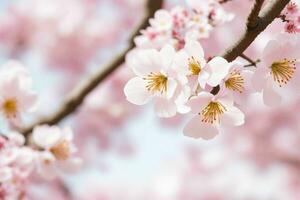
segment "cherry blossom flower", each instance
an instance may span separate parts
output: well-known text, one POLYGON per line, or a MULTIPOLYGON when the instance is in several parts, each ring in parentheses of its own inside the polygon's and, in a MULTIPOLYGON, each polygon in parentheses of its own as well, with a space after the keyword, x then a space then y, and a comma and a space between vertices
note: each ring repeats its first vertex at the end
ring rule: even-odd
POLYGON ((231 95, 235 102, 239 104, 245 103, 245 99, 249 96, 249 94, 254 92, 253 86, 252 85, 252 81, 253 71, 244 68, 243 64, 234 61, 229 70, 229 71, 228 75, 224 78, 220 84, 220 93, 231 95))
POLYGON ((16 61, 9 61, 3 65, 3 71, 0 72, 0 105, 1 105, 0 109, 6 119, 13 125, 18 125, 21 121, 21 114, 34 111, 36 107, 37 99, 36 94, 32 91, 31 84, 31 79, 22 65, 16 61))
POLYGON ((134 104, 139 105, 143 105, 147 103, 152 99, 154 99, 155 109, 158 116, 163 117, 170 117, 175 115, 177 110, 175 102, 176 99, 179 94, 178 89, 180 83, 177 78, 181 75, 178 75, 175 67, 172 67, 173 61, 176 53, 173 47, 167 44, 160 52, 154 49, 140 50, 134 51, 129 54, 126 61, 127 64, 133 71, 137 76, 128 81, 124 89, 124 92, 128 101, 134 104))
POLYGON ((222 6, 217 3, 208 2, 201 2, 201 8, 193 3, 187 2, 192 9, 187 8, 179 6, 175 7, 169 11, 165 10, 161 10, 157 11, 154 18, 150 20, 150 26, 145 29, 141 31, 142 35, 138 36, 134 39, 136 45, 140 48, 152 48, 161 49, 164 45, 169 44, 175 47, 175 49, 179 50, 183 48, 186 41, 190 39, 195 40, 199 40, 204 38, 208 38, 210 34, 214 27, 221 25, 233 19, 233 15, 225 11, 222 6))
POLYGON ((244 122, 244 115, 242 111, 235 107, 232 99, 228 97, 224 96, 215 96, 207 92, 200 92, 198 96, 190 100, 188 104, 191 108, 191 112, 197 115, 192 118, 185 126, 183 131, 185 136, 196 138, 201 138, 206 140, 211 139, 216 136, 222 127, 227 126, 241 126, 244 122))
POLYGON ((58 174, 59 170, 63 170, 69 172, 79 169, 78 168, 81 164, 81 159, 80 159, 72 155, 76 152, 76 148, 73 144, 73 135, 72 131, 68 128, 60 129, 60 127, 43 125, 36 127, 33 131, 33 140, 36 145, 44 150, 37 154, 37 165, 38 171, 40 175, 47 179, 52 179, 58 174))
POLYGON ((300 55, 298 50, 299 44, 299 40, 297 36, 293 37, 289 37, 286 33, 277 37, 277 39, 269 41, 265 48, 263 52, 262 61, 255 73, 252 80, 253 85, 258 91, 262 91, 263 95, 263 100, 266 105, 270 106, 274 106, 279 104, 282 100, 279 90, 287 85, 292 84, 290 85, 294 86, 299 84, 295 81, 299 79, 299 72, 298 68, 300 55))
POLYGON ((171 14, 167 11, 162 9, 157 11, 156 12, 154 18, 149 20, 150 25, 156 30, 161 31, 167 31, 171 29, 173 25, 173 20, 171 14))
POLYGON ((207 64, 204 55, 204 51, 200 43, 196 41, 191 40, 186 43, 185 48, 180 51, 176 57, 176 64, 180 66, 181 73, 186 75, 192 82, 195 76, 197 77, 199 85, 204 89, 207 84, 213 87, 217 86, 227 75, 229 70, 233 63, 228 63, 224 58, 220 57, 213 57, 207 64))

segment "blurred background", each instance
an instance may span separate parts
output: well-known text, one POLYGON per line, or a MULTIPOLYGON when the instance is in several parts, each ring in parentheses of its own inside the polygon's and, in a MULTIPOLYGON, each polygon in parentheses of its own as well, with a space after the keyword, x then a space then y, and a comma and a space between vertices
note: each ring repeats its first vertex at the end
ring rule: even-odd
MULTIPOLYGON (((63 121, 62 125, 69 125, 74 130, 78 153, 84 160, 82 170, 75 174, 62 176, 51 182, 45 182, 34 176, 27 185, 30 199, 41 200, 167 200, 300 200, 300 139, 299 106, 300 100, 293 96, 295 92, 286 91, 285 102, 281 107, 271 108, 264 107, 259 94, 252 96, 242 108, 247 115, 245 126, 226 130, 214 139, 209 141, 191 139, 182 135, 182 127, 188 118, 177 117, 170 119, 160 119, 155 116, 152 105, 138 107, 127 102, 123 93, 123 87, 132 75, 130 68, 123 65, 86 98, 84 104, 75 114, 63 121)), ((28 68, 34 79, 34 86, 40 97, 39 111, 26 118, 27 124, 37 118, 54 112, 62 102, 64 96, 82 80, 111 60, 126 47, 129 34, 143 17, 145 0, 0 0, 0 65, 10 59, 20 60, 28 68)), ((245 20, 253 2, 249 0, 234 0, 222 5, 226 11, 234 15, 234 19, 213 29, 209 37, 201 41, 208 57, 221 53, 240 35, 244 27, 245 20)), ((280 20, 276 21, 262 34, 257 39, 245 53, 256 61, 264 46, 275 34, 284 30, 280 20)), ((165 0, 164 7, 170 9, 175 6, 188 6, 184 0, 165 0)))

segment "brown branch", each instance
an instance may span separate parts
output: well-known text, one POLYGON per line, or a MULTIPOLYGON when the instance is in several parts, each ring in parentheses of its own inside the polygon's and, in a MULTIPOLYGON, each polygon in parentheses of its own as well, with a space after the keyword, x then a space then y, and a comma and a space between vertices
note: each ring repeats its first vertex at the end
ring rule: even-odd
POLYGON ((264 0, 255 0, 255 2, 250 14, 249 14, 247 22, 247 27, 249 28, 253 28, 257 26, 259 18, 259 14, 261 10, 262 6, 264 2, 264 0))
MULTIPOLYGON (((281 12, 290 1, 291 0, 274 0, 270 2, 269 2, 267 6, 262 10, 260 12, 258 15, 257 20, 257 26, 253 27, 246 26, 246 30, 238 41, 224 53, 222 57, 226 59, 229 63, 233 61, 238 57, 243 54, 243 53, 252 43, 260 33, 264 31, 267 27, 267 26, 273 22, 273 20, 279 16, 281 12)), ((219 86, 216 86, 216 87, 212 89, 211 93, 215 95, 219 90, 219 86)), ((252 12, 249 14, 252 15, 252 12)))
POLYGON ((269 3, 268 3, 258 16, 257 23, 258 24, 254 27, 247 27, 246 30, 237 43, 227 50, 223 55, 224 58, 229 62, 233 61, 245 51, 261 32, 265 30, 270 23, 279 15, 284 8, 290 1, 291 0, 274 0, 269 3))
POLYGON ((25 128, 20 131, 22 134, 26 136, 30 134, 35 126, 43 124, 47 124, 52 125, 57 123, 72 113, 76 111, 76 110, 82 103, 86 96, 114 71, 124 62, 126 54, 134 47, 134 39, 139 33, 140 35, 140 30, 144 29, 148 26, 148 22, 150 18, 154 16, 155 11, 161 8, 163 4, 163 0, 148 0, 146 9, 146 13, 143 19, 140 24, 133 32, 130 38, 128 47, 113 60, 105 66, 100 68, 93 75, 82 82, 67 96, 61 106, 56 112, 49 116, 40 119, 31 125, 25 128))

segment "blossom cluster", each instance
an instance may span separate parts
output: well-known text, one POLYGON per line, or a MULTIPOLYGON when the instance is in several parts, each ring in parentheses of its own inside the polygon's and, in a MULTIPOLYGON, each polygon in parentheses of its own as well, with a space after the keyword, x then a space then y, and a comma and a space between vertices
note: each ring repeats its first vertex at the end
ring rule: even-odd
POLYGON ((298 3, 300 3, 296 1, 292 1, 287 5, 280 16, 279 16, 285 24, 284 28, 285 32, 290 33, 299 33, 300 31, 300 15, 298 3))
POLYGON ((1 133, 0 138, 0 199, 23 199, 21 195, 25 195, 25 189, 24 185, 30 176, 35 172, 45 179, 52 179, 59 175, 60 171, 67 171, 71 172, 80 166, 81 160, 74 156, 76 149, 73 143, 73 133, 69 128, 61 129, 56 126, 41 125, 34 128, 31 141, 16 130, 23 124, 23 114, 32 112, 36 109, 37 101, 37 96, 32 89, 32 80, 24 66, 20 63, 16 61, 9 61, 2 66, 2 71, 0 71, 0 108, 3 120, 8 122, 8 130, 1 133))
MULTIPOLYGON (((158 116, 167 118, 175 116, 177 114, 185 114, 190 113, 194 115, 190 121, 185 126, 183 131, 186 136, 197 138, 210 139, 214 137, 225 127, 239 126, 245 123, 245 114, 238 108, 245 103, 245 100, 255 93, 261 94, 264 104, 268 106, 278 106, 282 101, 281 93, 282 89, 291 88, 295 90, 299 74, 298 66, 300 55, 297 49, 300 43, 299 37, 283 34, 276 37, 268 42, 264 49, 260 58, 261 62, 250 67, 237 60, 229 62, 221 56, 217 56, 209 58, 205 58, 205 52, 200 43, 192 37, 185 39, 185 43, 183 48, 179 49, 165 42, 162 48, 137 48, 131 51, 127 56, 126 63, 132 70, 136 76, 128 81, 124 89, 127 100, 134 104, 143 105, 152 100, 154 103, 155 110, 158 116)), ((164 15, 157 14, 154 21, 162 21, 165 19, 164 15)), ((153 20, 150 20, 151 25, 153 26, 153 20)))
POLYGON ((187 8, 179 6, 175 7, 169 11, 164 9, 158 10, 155 14, 154 18, 149 20, 150 26, 144 30, 141 31, 142 35, 135 38, 135 42, 138 47, 143 48, 160 48, 167 43, 174 46, 177 50, 183 48, 185 43, 186 39, 191 38, 198 40, 204 38, 208 38, 210 34, 214 27, 224 24, 224 23, 232 20, 234 16, 226 11, 224 9, 218 2, 211 0, 203 2, 189 0, 188 3, 192 9, 187 8))

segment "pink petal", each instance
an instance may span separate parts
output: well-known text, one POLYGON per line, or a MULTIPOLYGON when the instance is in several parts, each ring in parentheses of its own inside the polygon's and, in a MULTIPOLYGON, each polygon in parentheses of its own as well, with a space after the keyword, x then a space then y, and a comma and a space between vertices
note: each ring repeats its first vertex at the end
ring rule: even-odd
POLYGON ((183 132, 185 136, 191 137, 194 138, 201 138, 205 140, 208 140, 214 138, 218 133, 218 128, 208 123, 203 123, 201 120, 201 116, 197 115, 191 119, 186 125, 184 128, 183 132))
POLYGON ((202 61, 204 58, 204 51, 200 43, 196 41, 192 40, 188 40, 185 46, 185 49, 190 56, 192 56, 199 61, 202 61))
POLYGON ((37 170, 40 175, 44 178, 48 180, 51 180, 55 178, 57 174, 57 169, 55 165, 56 160, 52 154, 48 152, 42 152, 38 157, 38 161, 37 170))
POLYGON ((274 86, 273 85, 272 80, 269 80, 266 85, 264 89, 263 90, 263 96, 264 104, 271 107, 276 106, 277 106, 281 103, 282 99, 282 97, 274 90, 274 86))
POLYGON ((128 53, 126 59, 126 65, 131 68, 136 75, 141 77, 145 77, 146 76, 152 72, 158 72, 161 70, 162 66, 160 62, 161 61, 159 52, 157 50, 151 49, 143 49, 141 50, 134 50, 128 53))
POLYGON ((269 70, 266 68, 262 67, 258 67, 254 73, 252 77, 252 81, 251 82, 254 89, 256 91, 260 92, 265 86, 267 82, 267 77, 269 73, 269 70))
POLYGON ((173 78, 168 78, 167 85, 167 95, 166 93, 167 98, 172 98, 174 94, 178 84, 177 84, 176 80, 172 79, 173 78))
POLYGON ((207 66, 211 72, 209 80, 206 82, 210 85, 214 87, 221 83, 222 79, 224 79, 228 74, 229 70, 231 66, 224 58, 220 57, 214 57, 213 59, 208 62, 207 66))
POLYGON ((227 126, 239 126, 243 124, 244 124, 244 118, 245 118, 244 114, 241 110, 234 106, 226 106, 226 112, 222 115, 220 121, 221 119, 221 124, 227 126))
POLYGON ((156 100, 154 105, 156 114, 158 115, 158 117, 166 118, 175 116, 176 115, 176 111, 177 109, 176 104, 172 101, 168 100, 164 98, 159 98, 159 96, 156 100))
POLYGON ((212 99, 214 97, 211 93, 207 92, 200 92, 198 96, 193 98, 188 101, 187 106, 189 106, 191 108, 191 112, 195 114, 198 114, 204 107, 208 105, 208 104, 212 99))

